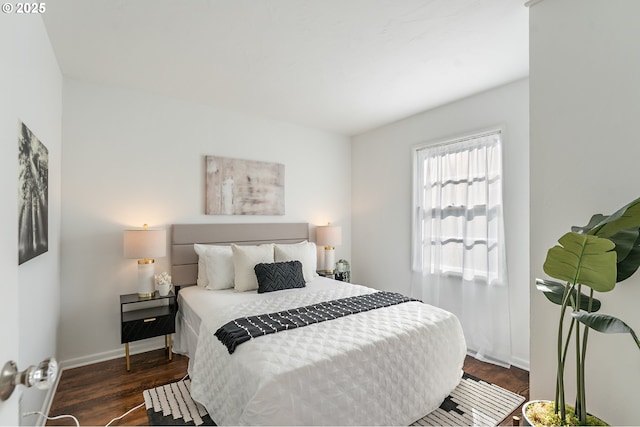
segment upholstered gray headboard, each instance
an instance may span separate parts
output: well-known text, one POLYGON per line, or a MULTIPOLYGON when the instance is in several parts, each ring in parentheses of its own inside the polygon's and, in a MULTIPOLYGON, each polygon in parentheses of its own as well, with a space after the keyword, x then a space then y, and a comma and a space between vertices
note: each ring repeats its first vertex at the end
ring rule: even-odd
POLYGON ((227 245, 233 243, 244 245, 249 245, 265 243, 296 243, 309 239, 309 223, 272 223, 268 224, 252 223, 250 224, 173 224, 171 234, 171 260, 172 280, 174 285, 179 286, 196 284, 198 257, 193 247, 193 243, 227 245))

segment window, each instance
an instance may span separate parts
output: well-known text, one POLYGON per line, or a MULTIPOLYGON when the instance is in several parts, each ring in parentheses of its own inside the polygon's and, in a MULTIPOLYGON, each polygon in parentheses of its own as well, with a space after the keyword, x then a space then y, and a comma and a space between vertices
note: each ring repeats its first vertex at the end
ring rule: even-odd
POLYGON ((413 256, 414 271, 420 271, 424 274, 459 275, 467 280, 484 279, 492 282, 502 277, 504 266, 502 211, 501 152, 501 131, 494 131, 436 145, 419 147, 415 149, 414 234, 413 256))
POLYGON ((509 306, 509 290, 507 276, 505 243, 502 216, 502 186, 501 131, 492 131, 442 143, 417 147, 414 152, 414 200, 412 296, 454 313, 461 323, 469 351, 477 358, 507 366, 511 358, 509 311, 503 308, 509 306))

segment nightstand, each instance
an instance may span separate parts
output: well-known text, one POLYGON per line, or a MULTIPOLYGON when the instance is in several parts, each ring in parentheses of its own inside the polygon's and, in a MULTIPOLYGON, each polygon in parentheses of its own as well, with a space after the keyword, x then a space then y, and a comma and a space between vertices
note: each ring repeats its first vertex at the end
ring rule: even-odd
POLYGON ((316 273, 320 276, 325 277, 331 279, 335 279, 335 273, 330 273, 323 270, 316 271, 316 273))
POLYGON ((347 283, 350 283, 350 278, 346 275, 349 273, 344 272, 340 272, 328 273, 325 271, 317 271, 317 274, 320 276, 335 280, 340 281, 347 283))
POLYGON ((172 339, 171 334, 175 333, 176 299, 174 293, 170 292, 167 296, 160 296, 156 291, 153 296, 148 298, 140 298, 137 293, 120 295, 121 327, 121 343, 125 344, 126 358, 126 369, 130 372, 129 342, 165 335, 165 346, 168 350, 168 358, 172 361, 172 339))

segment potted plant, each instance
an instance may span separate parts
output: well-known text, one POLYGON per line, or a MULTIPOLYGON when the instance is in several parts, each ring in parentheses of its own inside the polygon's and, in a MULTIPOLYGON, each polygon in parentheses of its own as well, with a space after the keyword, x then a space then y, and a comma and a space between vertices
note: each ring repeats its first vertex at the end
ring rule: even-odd
POLYGON ((620 319, 600 312, 601 302, 594 297, 594 292, 611 292, 617 283, 632 276, 640 265, 640 197, 609 216, 599 214, 593 216, 585 227, 574 227, 557 241, 561 244, 549 249, 543 268, 548 276, 561 281, 537 279, 536 285, 549 301, 560 306, 557 336, 557 373, 555 402, 530 402, 522 408, 525 420, 533 425, 606 425, 596 418, 588 416, 585 389, 585 360, 590 329, 605 333, 629 333, 640 350, 640 341, 634 331, 620 319), (575 407, 569 407, 565 397, 565 365, 569 352, 574 354, 576 366, 576 390, 575 407), (565 319, 568 315, 570 320, 567 328, 565 319), (569 346, 576 347, 570 352, 569 346))

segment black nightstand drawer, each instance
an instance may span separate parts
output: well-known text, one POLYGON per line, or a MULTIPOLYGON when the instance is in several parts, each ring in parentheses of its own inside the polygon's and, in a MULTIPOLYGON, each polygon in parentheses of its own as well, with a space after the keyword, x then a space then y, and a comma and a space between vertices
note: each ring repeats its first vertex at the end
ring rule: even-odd
POLYGON ((141 319, 127 321, 122 323, 121 336, 121 343, 126 343, 143 339, 175 333, 175 316, 171 315, 164 315, 162 316, 152 316, 141 319))

